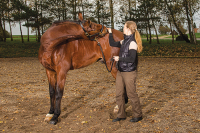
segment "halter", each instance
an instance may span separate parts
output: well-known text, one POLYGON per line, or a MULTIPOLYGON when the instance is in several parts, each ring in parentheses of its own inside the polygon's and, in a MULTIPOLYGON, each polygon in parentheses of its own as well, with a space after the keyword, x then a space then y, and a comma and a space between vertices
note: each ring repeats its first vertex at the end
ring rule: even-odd
MULTIPOLYGON (((91 35, 86 31, 81 22, 80 21, 80 25, 84 31, 86 36, 90 38, 89 39, 93 41, 97 41, 97 45, 100 46, 100 47, 104 61, 105 61, 105 55, 104 55, 102 47, 99 41, 98 42, 98 38, 101 34, 102 36, 103 29, 103 25, 101 25, 102 27, 100 31, 101 32, 96 33, 92 35, 91 35), (91 39, 91 37, 96 36, 97 34, 98 36, 93 39, 91 39)), ((106 64, 105 62, 105 65, 106 67, 108 72, 111 72, 112 70, 113 65, 114 63, 114 59, 111 59, 112 65, 111 64, 111 69, 109 70, 106 64)))
POLYGON ((92 35, 89 34, 85 29, 82 24, 82 22, 80 22, 80 25, 85 33, 86 36, 89 37, 90 40, 96 40, 96 36, 95 39, 92 39, 90 38, 97 35, 99 37, 101 34, 102 36, 103 29, 103 25, 101 25, 102 27, 100 31, 101 32, 96 33, 92 35))
MULTIPOLYGON (((108 68, 106 63, 105 61, 105 65, 106 67, 108 72, 111 72, 112 70, 113 65, 114 63, 114 59, 112 58, 109 60, 112 62, 110 70, 108 68)), ((102 47, 99 41, 97 40, 99 39, 94 39, 97 41, 97 45, 100 46, 101 52, 102 52, 103 60, 106 61, 105 59, 105 55, 104 55, 102 47)))

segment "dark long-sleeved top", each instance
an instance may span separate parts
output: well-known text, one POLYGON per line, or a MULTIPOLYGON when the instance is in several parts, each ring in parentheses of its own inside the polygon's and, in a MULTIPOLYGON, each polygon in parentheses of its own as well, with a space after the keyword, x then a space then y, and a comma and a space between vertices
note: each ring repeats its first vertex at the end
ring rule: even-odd
MULTIPOLYGON (((125 58, 123 57, 119 57, 119 61, 122 62, 133 62, 131 63, 135 62, 136 57, 137 53, 137 50, 133 49, 129 49, 129 53, 128 51, 129 56, 125 58)), ((109 42, 110 46, 115 47, 117 47, 121 48, 121 44, 120 41, 116 42, 114 41, 112 33, 110 33, 109 36, 109 42)))

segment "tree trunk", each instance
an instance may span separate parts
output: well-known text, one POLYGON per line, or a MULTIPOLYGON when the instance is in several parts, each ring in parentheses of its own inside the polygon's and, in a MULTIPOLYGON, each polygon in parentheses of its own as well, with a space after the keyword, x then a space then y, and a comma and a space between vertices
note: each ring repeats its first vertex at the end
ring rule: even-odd
POLYGON ((165 0, 165 4, 167 5, 168 11, 169 11, 174 24, 181 37, 188 43, 190 43, 190 40, 184 36, 180 29, 179 28, 175 20, 174 15, 172 10, 168 4, 167 0, 165 0))
MULTIPOLYGON (((27 40, 29 43, 29 27, 27 27, 27 33, 28 37, 27 40)), ((28 19, 27 22, 28 24, 28 19)))
MULTIPOLYGON (((11 41, 13 41, 12 33, 12 29, 10 21, 10 13, 8 9, 8 19, 10 31, 11 41)), ((8 4, 10 4, 10 0, 8 2, 8 4)))
MULTIPOLYGON (((0 16, 0 27, 3 32, 3 30, 1 18, 0 16)), ((3 41, 3 37, 1 37, 1 41, 3 41)))
POLYGON ((104 13, 103 8, 104 10, 104 4, 102 4, 102 6, 101 11, 103 15, 102 16, 102 24, 105 25, 105 21, 104 23, 105 19, 104 16, 105 18, 103 11, 104 13))
MULTIPOLYGON (((37 31, 36 33, 38 33, 37 38, 37 42, 40 42, 41 35, 40 34, 40 27, 38 25, 37 28, 36 27, 37 31)), ((37 2, 35 3, 36 5, 35 4, 36 12, 38 11, 37 4, 37 2)), ((36 18, 36 23, 38 24, 38 14, 36 18)))
POLYGON ((174 44, 174 33, 172 29, 172 25, 170 21, 169 22, 169 18, 168 20, 170 25, 171 32, 172 36, 172 44, 174 44))
POLYGON ((4 42, 6 42, 6 35, 5 30, 6 32, 5 25, 5 20, 4 15, 2 10, 3 22, 3 28, 2 26, 3 30, 2 29, 3 34, 4 42))
POLYGON ((81 1, 82 10, 83 20, 84 18, 84 8, 82 0, 81 1))
POLYGON ((192 14, 191 5, 189 1, 188 4, 190 15, 191 23, 193 36, 193 40, 194 44, 197 44, 196 39, 195 31, 194 31, 193 18, 192 14))
POLYGON ((189 15, 189 7, 188 9, 189 4, 187 0, 184 0, 184 4, 183 4, 185 7, 187 19, 188 25, 188 29, 191 43, 194 43, 194 39, 193 36, 194 36, 191 31, 191 21, 189 15))
POLYGON ((38 41, 38 34, 37 36, 38 33, 36 28, 36 41, 38 41))
POLYGON ((13 41, 12 33, 12 29, 10 21, 10 17, 9 20, 9 25, 10 29, 11 41, 13 41))
MULTIPOLYGON (((27 40, 29 43, 29 27, 27 27, 27 33, 28 37, 27 40)), ((26 7, 27 5, 28 7, 27 2, 26 0, 25 0, 26 7)), ((28 20, 27 18, 27 22, 28 24, 28 20)))
POLYGON ((58 9, 57 10, 58 16, 59 22, 61 17, 60 12, 59 1, 57 1, 57 7, 58 9))
POLYGON ((131 10, 131 1, 129 0, 129 13, 130 17, 129 15, 129 20, 131 20, 131 12, 130 14, 131 10))
POLYGON ((149 39, 150 38, 149 43, 150 45, 152 41, 151 38, 151 29, 149 21, 148 22, 149 34, 150 35, 149 39))
POLYGON ((22 32, 21 23, 20 19, 19 22, 20 30, 21 36, 21 40, 23 44, 24 42, 22 32))
POLYGON ((151 28, 149 20, 150 21, 148 18, 149 18, 148 13, 148 9, 146 13, 146 17, 148 20, 147 21, 147 25, 149 30, 149 34, 150 36, 149 37, 150 41, 149 39, 149 43, 150 45, 152 41, 151 40, 151 28))
POLYGON ((38 27, 38 42, 40 42, 41 37, 39 25, 38 27))
POLYGON ((155 31, 157 39, 157 44, 161 44, 159 42, 159 40, 156 28, 154 22, 155 21, 152 21, 154 29, 155 29, 155 31))
POLYGON ((146 24, 146 31, 147 35, 146 33, 147 38, 147 42, 149 40, 148 37, 148 28, 146 24))
POLYGON ((114 29, 114 19, 113 8, 113 4, 112 0, 109 0, 110 9, 111 17, 111 28, 114 29))
POLYGON ((76 20, 76 0, 73 0, 73 19, 76 20))
POLYGON ((99 16, 100 9, 100 5, 99 0, 97 0, 97 17, 99 25, 100 23, 100 14, 99 16))
MULTIPOLYGON (((43 12, 42 3, 41 5, 41 21, 43 17, 43 12)), ((44 29, 43 24, 44 26, 43 22, 41 27, 42 31, 42 36, 44 32, 44 29)))

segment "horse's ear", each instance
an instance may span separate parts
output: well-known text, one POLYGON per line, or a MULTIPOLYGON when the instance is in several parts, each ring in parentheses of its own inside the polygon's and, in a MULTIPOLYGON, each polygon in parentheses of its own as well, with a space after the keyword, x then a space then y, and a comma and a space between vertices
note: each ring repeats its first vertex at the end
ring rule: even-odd
POLYGON ((92 21, 88 19, 88 23, 90 26, 92 22, 90 22, 92 21))
POLYGON ((82 13, 79 12, 78 15, 80 21, 83 21, 83 18, 82 13))

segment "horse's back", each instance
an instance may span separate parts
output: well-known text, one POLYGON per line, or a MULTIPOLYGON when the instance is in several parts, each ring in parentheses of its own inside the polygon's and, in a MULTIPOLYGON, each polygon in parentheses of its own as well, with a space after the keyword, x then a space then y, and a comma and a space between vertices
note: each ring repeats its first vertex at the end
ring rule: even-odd
POLYGON ((93 41, 85 40, 79 39, 81 40, 76 40, 64 43, 60 45, 53 51, 52 56, 52 61, 55 66, 58 66, 60 62, 61 64, 70 66, 70 68, 71 70, 80 68, 85 67, 97 61, 101 56, 100 50, 98 45, 93 41))

